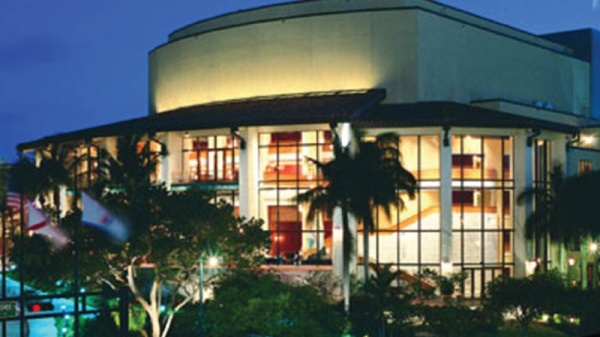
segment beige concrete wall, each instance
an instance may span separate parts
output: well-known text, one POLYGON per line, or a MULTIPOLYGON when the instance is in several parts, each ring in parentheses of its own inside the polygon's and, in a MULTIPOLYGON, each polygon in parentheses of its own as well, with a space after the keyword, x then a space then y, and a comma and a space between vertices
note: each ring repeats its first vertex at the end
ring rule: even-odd
POLYGON ((577 175, 579 173, 578 166, 580 160, 588 160, 592 162, 593 170, 600 170, 600 152, 593 150, 578 148, 572 148, 567 151, 566 158, 567 156, 566 174, 569 176, 577 175))
POLYGON ((428 12, 419 12, 419 53, 419 101, 451 100, 466 103, 476 100, 500 98, 528 104, 538 101, 552 103, 555 110, 585 114, 589 109, 589 91, 584 89, 589 86, 589 64, 553 51, 488 30, 445 18, 428 12))
POLYGON ((313 92, 379 88, 387 89, 387 103, 446 100, 469 103, 475 100, 503 99, 528 104, 538 101, 551 103, 556 110, 586 115, 589 106, 589 65, 566 55, 568 50, 537 37, 426 1, 354 0, 344 2, 330 0, 321 2, 283 5, 230 15, 194 25, 173 34, 171 42, 156 49, 150 56, 150 113, 161 112, 204 103, 254 97, 313 92))
POLYGON ((152 53, 150 59, 150 100, 151 112, 163 112, 181 107, 210 102, 261 96, 385 87, 401 100, 411 101, 416 98, 415 84, 416 76, 416 11, 397 11, 393 12, 366 12, 310 17, 263 23, 217 31, 177 41, 162 47, 152 53))

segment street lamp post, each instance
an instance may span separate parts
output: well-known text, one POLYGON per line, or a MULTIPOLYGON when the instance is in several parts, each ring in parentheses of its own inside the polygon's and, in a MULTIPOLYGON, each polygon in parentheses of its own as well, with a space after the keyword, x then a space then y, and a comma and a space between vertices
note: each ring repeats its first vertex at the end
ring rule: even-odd
POLYGON ((569 257, 568 260, 567 279, 569 286, 570 287, 574 286, 574 284, 576 281, 573 276, 573 269, 576 262, 576 261, 573 257, 569 257))
POLYGON ((204 277, 203 256, 201 255, 199 263, 199 337, 203 337, 203 291, 204 283, 203 281, 204 277))

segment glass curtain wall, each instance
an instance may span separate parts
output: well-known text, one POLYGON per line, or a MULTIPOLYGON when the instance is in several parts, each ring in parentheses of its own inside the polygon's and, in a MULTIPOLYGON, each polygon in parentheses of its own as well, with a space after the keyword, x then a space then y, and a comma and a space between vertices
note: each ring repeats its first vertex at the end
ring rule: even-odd
MULTIPOLYGON (((401 195, 404 204, 397 204, 392 206, 389 218, 383 210, 375 210, 376 230, 369 235, 369 261, 374 262, 385 263, 413 274, 425 268, 433 270, 439 270, 440 262, 441 237, 440 198, 440 137, 436 135, 417 135, 413 136, 401 136, 399 140, 399 147, 402 157, 402 165, 419 180, 420 191, 412 201, 405 193, 401 195)), ((357 241, 357 252, 359 260, 363 260, 363 236, 360 223, 357 241)))
POLYGON ((237 182, 239 167, 239 141, 235 136, 229 135, 217 135, 215 136, 183 137, 183 166, 183 176, 179 177, 182 183, 203 182, 237 182))
POLYGON ((464 270, 468 276, 463 286, 465 297, 483 297, 486 284, 501 274, 512 275, 513 263, 513 210, 514 190, 513 167, 513 142, 511 137, 493 136, 479 136, 459 135, 452 138, 452 171, 453 263, 457 270, 464 270))
POLYGON ((98 145, 87 143, 76 148, 74 156, 75 155, 77 159, 77 163, 75 166, 75 173, 74 171, 76 188, 81 189, 85 189, 91 187, 98 177, 99 156, 98 149, 98 145))
POLYGON ((269 254, 281 263, 292 263, 302 259, 306 263, 331 263, 330 257, 332 245, 332 221, 325 214, 318 214, 316 221, 307 221, 306 216, 308 205, 298 204, 294 199, 298 194, 316 186, 322 182, 316 167, 309 158, 322 162, 327 162, 333 158, 333 152, 331 144, 331 131, 313 131, 263 133, 259 135, 259 154, 260 176, 259 183, 260 205, 260 217, 265 220, 272 236, 272 243, 269 254))
POLYGON ((187 135, 182 138, 182 166, 183 170, 174 174, 174 183, 179 184, 193 184, 212 193, 214 202, 224 201, 234 206, 234 214, 239 217, 239 197, 238 188, 239 156, 239 139, 232 135, 192 136, 187 135))

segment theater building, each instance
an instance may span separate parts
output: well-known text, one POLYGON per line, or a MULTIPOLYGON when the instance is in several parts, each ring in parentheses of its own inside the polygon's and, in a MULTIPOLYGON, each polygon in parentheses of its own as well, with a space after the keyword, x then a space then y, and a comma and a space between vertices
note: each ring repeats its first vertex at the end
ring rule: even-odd
MULTIPOLYGON (((312 265, 333 258, 334 269, 341 264, 335 238, 336 221, 322 215, 316 222, 306 221, 306 205, 296 203, 292 197, 323 182, 315 167, 307 158, 326 161, 332 158, 331 128, 360 127, 370 136, 392 131, 399 134, 403 165, 419 179, 420 193, 401 210, 395 206, 389 219, 376 211, 377 229, 370 237, 370 259, 412 272, 425 268, 467 271, 466 297, 479 296, 485 283, 502 273, 524 277, 537 249, 525 238, 524 223, 533 205, 516 203, 516 196, 527 187, 546 184, 550 167, 559 162, 569 175, 600 168, 597 119, 600 115, 600 38, 596 31, 585 30, 538 36, 428 0, 325 0, 294 2, 232 13, 191 24, 170 34, 167 43, 156 47, 149 55, 149 115, 144 117, 52 136, 19 145, 20 151, 32 151, 56 142, 77 144, 79 153, 93 155, 79 167, 80 187, 94 180, 94 155, 98 146, 114 149, 117 135, 133 132, 147 134, 168 148, 157 173, 173 190, 199 186, 234 204, 240 215, 265 219, 265 227, 273 233, 269 255, 286 257, 297 252, 312 265)), ((566 255, 549 245, 548 264, 559 267, 566 255)), ((362 236, 356 238, 358 259, 362 258, 362 236)))

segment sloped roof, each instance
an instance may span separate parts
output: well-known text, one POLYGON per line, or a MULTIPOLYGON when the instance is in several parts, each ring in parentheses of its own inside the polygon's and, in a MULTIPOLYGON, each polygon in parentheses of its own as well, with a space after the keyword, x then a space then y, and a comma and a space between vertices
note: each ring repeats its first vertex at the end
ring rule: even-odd
POLYGON ((19 144, 18 149, 22 151, 33 149, 52 143, 82 141, 100 137, 118 136, 124 134, 150 134, 159 132, 238 127, 350 122, 365 127, 395 127, 446 126, 512 128, 530 128, 545 129, 568 133, 577 132, 577 127, 526 117, 514 115, 470 105, 453 102, 423 102, 400 104, 381 104, 386 97, 383 89, 372 90, 311 93, 301 95, 268 97, 201 105, 179 109, 168 112, 50 136, 29 142, 19 144))
POLYGON ((362 91, 347 91, 320 93, 311 93, 300 95, 257 98, 193 106, 153 115, 75 131, 71 132, 58 134, 17 145, 20 151, 36 148, 50 143, 78 141, 124 134, 143 134, 170 131, 176 131, 260 125, 284 125, 310 123, 324 123, 350 121, 357 115, 378 105, 385 97, 385 90, 374 89, 362 91))

